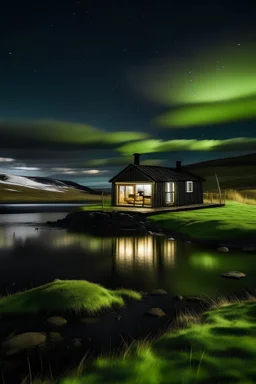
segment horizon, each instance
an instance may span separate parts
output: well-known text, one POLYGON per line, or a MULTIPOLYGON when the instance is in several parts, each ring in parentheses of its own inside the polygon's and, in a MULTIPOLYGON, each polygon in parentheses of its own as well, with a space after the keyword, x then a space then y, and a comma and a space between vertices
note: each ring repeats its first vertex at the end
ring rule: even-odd
MULTIPOLYGON (((86 186, 91 188, 94 189, 111 189, 111 185, 108 180, 107 183, 102 183, 101 181, 97 181, 95 185, 95 182, 94 184, 86 183, 85 179, 84 183, 78 182, 73 178, 74 179, 66 178, 59 178, 54 180, 67 181, 71 181, 76 183, 82 186, 86 186)), ((11 175, 25 177, 42 177, 44 178, 55 179, 50 176, 46 175, 47 176, 42 176, 30 175, 20 174, 18 175, 14 173, 8 173, 11 175)), ((234 158, 233 156, 229 156, 227 157, 217 158, 210 160, 209 161, 209 162, 214 161, 220 161, 222 160, 234 158)), ((205 161, 201 162, 195 163, 185 164, 184 165, 182 161, 182 166, 188 166, 199 165, 205 161)), ((236 157, 243 157, 249 155, 256 155, 256 152, 251 152, 245 155, 235 156, 236 157)), ((116 173, 112 175, 109 179, 111 178, 121 171, 121 170, 125 168, 125 166, 119 169, 116 173)), ((175 164, 172 164, 174 165, 169 167, 170 168, 175 168, 175 164)), ((0 173, 0 175, 3 174, 9 174, 7 173, 0 173)), ((132 162, 126 165, 132 164, 135 162, 132 162)), ((168 167, 168 165, 165 166, 168 167)), ((148 164, 143 164, 146 165, 148 164)))

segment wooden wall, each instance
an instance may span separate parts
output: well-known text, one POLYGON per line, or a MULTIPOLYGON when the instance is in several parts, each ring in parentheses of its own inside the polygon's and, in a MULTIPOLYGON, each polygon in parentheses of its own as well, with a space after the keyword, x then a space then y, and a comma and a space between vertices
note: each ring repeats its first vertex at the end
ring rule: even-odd
MULTIPOLYGON (((180 181, 175 183, 175 197, 174 206, 178 206, 194 204, 199 204, 203 203, 203 183, 198 181, 193 182, 193 193, 187 193, 185 189, 186 186, 184 181, 180 181)), ((171 204, 165 204, 165 182, 157 182, 152 185, 153 190, 152 203, 152 207, 158 207, 171 206, 171 204)), ((117 188, 115 183, 113 181, 112 186, 111 201, 111 205, 116 206, 116 198, 117 188)), ((139 180, 132 179, 128 180, 127 174, 123 183, 130 181, 144 182, 149 180, 142 180, 140 176, 139 180)), ((135 175, 131 175, 131 177, 135 178, 135 175)))
POLYGON ((203 203, 203 191, 202 182, 196 181, 193 182, 193 192, 190 193, 186 192, 186 182, 182 181, 176 183, 177 187, 176 188, 176 192, 175 205, 179 206, 186 205, 195 204, 199 204, 203 203))

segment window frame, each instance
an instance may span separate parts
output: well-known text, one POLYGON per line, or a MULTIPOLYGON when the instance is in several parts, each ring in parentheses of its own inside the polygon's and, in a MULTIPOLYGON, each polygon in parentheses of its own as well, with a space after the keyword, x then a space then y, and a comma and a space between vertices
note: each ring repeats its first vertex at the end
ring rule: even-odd
POLYGON ((186 193, 193 193, 193 181, 186 181, 186 193), (191 185, 191 191, 190 189, 189 185, 190 187, 191 185))

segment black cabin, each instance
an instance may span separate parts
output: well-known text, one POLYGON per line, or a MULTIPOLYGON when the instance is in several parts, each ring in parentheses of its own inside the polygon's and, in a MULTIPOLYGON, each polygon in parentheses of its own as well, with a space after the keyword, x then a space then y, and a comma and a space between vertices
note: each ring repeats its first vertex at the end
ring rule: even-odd
POLYGON ((146 207, 157 207, 180 206, 203 203, 203 183, 205 179, 185 171, 181 166, 181 161, 176 161, 176 168, 171 168, 159 166, 144 165, 140 165, 140 154, 134 153, 134 164, 130 164, 115 176, 108 181, 112 183, 111 202, 112 206, 116 206, 137 207, 141 206, 146 207))

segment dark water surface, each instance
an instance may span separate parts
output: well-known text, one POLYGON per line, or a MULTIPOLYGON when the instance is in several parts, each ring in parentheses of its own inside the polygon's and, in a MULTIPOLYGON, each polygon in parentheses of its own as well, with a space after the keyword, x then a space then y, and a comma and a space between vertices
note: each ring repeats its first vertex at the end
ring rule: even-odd
POLYGON ((53 221, 65 217, 67 213, 31 213, 27 214, 0 214, 0 293, 13 292, 19 289, 30 288, 51 281, 56 278, 63 279, 85 279, 95 283, 99 283, 108 288, 118 288, 122 287, 145 291, 149 291, 156 288, 162 288, 175 295, 197 295, 204 293, 213 298, 231 293, 242 293, 244 289, 254 291, 256 284, 256 254, 234 252, 224 253, 204 249, 193 245, 159 236, 121 237, 106 238, 93 236, 86 234, 72 234, 64 230, 46 228, 39 225, 49 220, 53 221), (232 270, 237 270, 247 273, 249 277, 239 280, 226 280, 219 275, 232 270))

